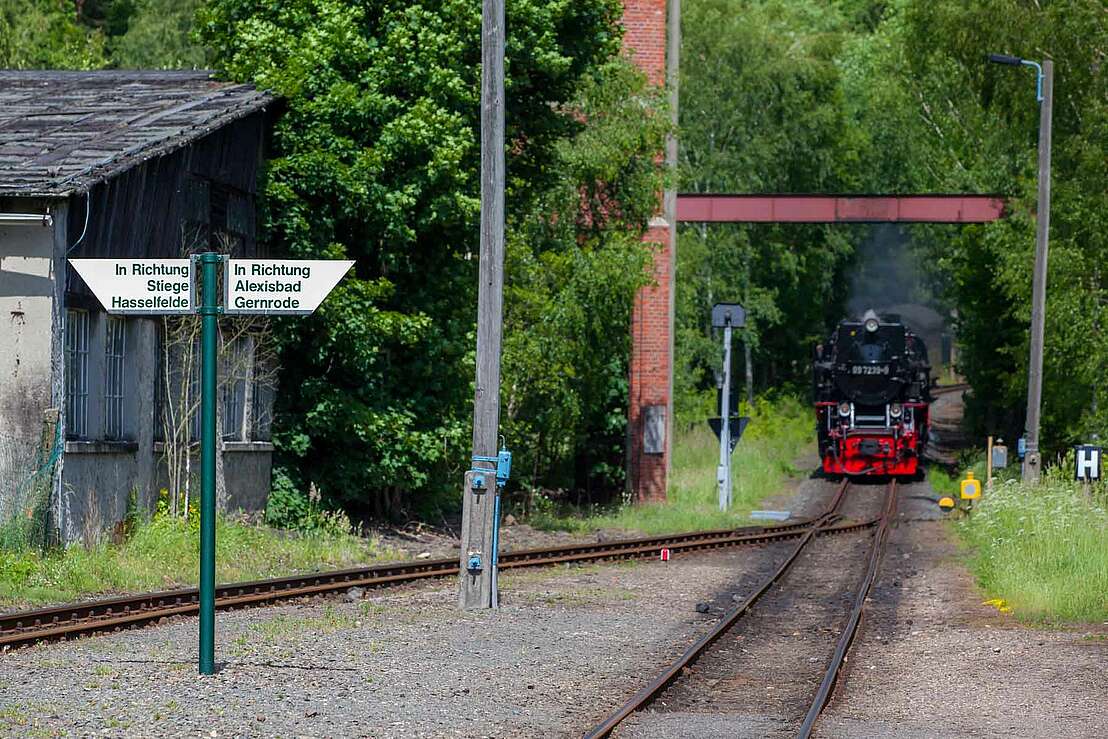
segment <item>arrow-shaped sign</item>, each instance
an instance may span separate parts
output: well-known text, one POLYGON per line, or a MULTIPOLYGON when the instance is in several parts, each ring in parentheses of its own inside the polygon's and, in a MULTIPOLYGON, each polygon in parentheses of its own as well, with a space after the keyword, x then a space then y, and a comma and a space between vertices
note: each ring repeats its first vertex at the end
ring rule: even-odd
POLYGON ((350 268, 354 264, 354 260, 250 260, 232 259, 227 262, 227 269, 224 277, 225 291, 224 314, 297 314, 304 315, 312 313, 350 268))
POLYGON ((183 314, 194 310, 193 267, 190 259, 69 259, 70 263, 110 314, 183 314))
MULTIPOLYGON (((729 425, 730 447, 729 451, 733 453, 745 429, 751 420, 750 417, 732 416, 729 425)), ((708 418, 708 423, 718 439, 722 432, 722 420, 720 417, 708 418)))

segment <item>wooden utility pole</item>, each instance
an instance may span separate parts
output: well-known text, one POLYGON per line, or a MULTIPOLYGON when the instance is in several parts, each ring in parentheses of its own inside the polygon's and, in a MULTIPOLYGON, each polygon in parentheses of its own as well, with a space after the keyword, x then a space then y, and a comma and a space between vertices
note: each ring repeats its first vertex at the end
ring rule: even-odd
POLYGON ((1037 236, 1033 281, 1028 398, 1027 397, 1026 450, 1021 479, 1032 484, 1039 482, 1041 471, 1041 459, 1039 441, 1047 277, 1051 184, 1051 137, 1053 82, 1053 65, 1051 60, 1043 60, 1042 65, 1042 80, 1038 153, 1038 181, 1037 236))
MULTIPOLYGON (((678 132, 679 128, 679 86, 681 31, 680 20, 681 0, 667 0, 667 44, 666 73, 671 130, 666 141, 666 164, 672 179, 664 195, 664 216, 668 222, 670 251, 669 268, 671 280, 675 279, 677 243, 677 214, 676 210, 678 181, 679 149, 678 132)), ((667 479, 672 465, 672 447, 674 416, 673 396, 674 376, 675 326, 675 284, 671 283, 668 293, 668 332, 669 336, 668 359, 668 387, 666 416, 665 453, 667 479)))
POLYGON ((505 175, 504 134, 504 67, 505 21, 504 0, 483 0, 482 15, 481 162, 481 206, 476 378, 472 446, 473 462, 465 476, 460 560, 459 607, 467 609, 495 607, 497 600, 494 575, 494 513, 496 490, 496 463, 479 458, 496 458, 498 433, 504 248, 504 197, 505 175))

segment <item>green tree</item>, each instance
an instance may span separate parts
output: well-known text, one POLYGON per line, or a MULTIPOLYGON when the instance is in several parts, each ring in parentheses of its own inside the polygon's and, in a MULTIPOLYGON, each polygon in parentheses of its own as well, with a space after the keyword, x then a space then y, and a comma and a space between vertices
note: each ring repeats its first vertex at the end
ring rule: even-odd
POLYGON ((108 63, 104 51, 104 35, 100 30, 87 27, 79 22, 74 3, 70 0, 6 0, 0 8, 0 68, 17 69, 96 69, 108 63))
MULTIPOLYGON (((1036 155, 1039 110, 1034 97, 1034 72, 986 64, 986 53, 1001 52, 1055 62, 1053 185, 1044 378, 1043 429, 1047 449, 1057 449, 1105 426, 1108 410, 1098 392, 1105 380, 1108 351, 1104 329, 1108 302, 1103 264, 1108 256, 1108 135, 1108 82, 1103 64, 1108 53, 1108 23, 1102 2, 1086 0, 1028 4, 1014 0, 989 0, 973 4, 911 0, 894 7, 882 32, 887 62, 897 55, 903 60, 883 93, 905 102, 886 127, 908 114, 914 121, 905 132, 919 132, 909 171, 917 187, 935 190, 1003 193, 1010 201, 1010 216, 998 223, 956 231, 930 232, 929 252, 958 311, 962 369, 976 389, 970 409, 979 431, 1014 433, 1022 430, 1027 373, 1031 278, 1035 239, 1036 155)), ((881 148, 881 160, 896 162, 895 138, 881 148)))
POLYGON ((117 21, 109 38, 109 51, 114 65, 123 68, 204 68, 208 62, 207 50, 192 39, 195 17, 204 0, 118 0, 113 6, 128 5, 127 12, 117 8, 114 17, 124 19, 122 25, 117 21))
MULTIPOLYGON (((201 10, 199 32, 229 76, 270 89, 286 101, 265 186, 269 238, 278 251, 293 257, 351 257, 357 266, 314 317, 282 326, 283 371, 275 437, 284 471, 302 489, 313 480, 330 499, 389 515, 410 506, 412 493, 453 495, 467 457, 472 381, 478 211, 480 4, 466 1, 429 2, 294 0, 275 7, 260 0, 213 0, 201 10)), ((619 0, 517 0, 508 4, 508 207, 511 270, 529 285, 526 298, 564 312, 599 284, 581 271, 634 262, 627 240, 594 236, 579 215, 596 196, 614 224, 633 234, 645 219, 639 184, 658 141, 643 131, 652 111, 640 104, 635 125, 631 106, 610 102, 602 111, 631 124, 608 128, 626 138, 601 148, 587 137, 594 124, 582 108, 603 99, 592 83, 629 78, 610 65, 620 49, 619 0), (575 144, 621 154, 581 165, 575 144), (615 184, 610 204, 601 185, 612 175, 628 183, 628 193, 615 184), (523 238, 522 233, 545 236, 543 244, 523 238), (628 153, 637 153, 640 164, 627 164, 628 153)), ((545 311, 510 302, 506 378, 533 378, 552 372, 548 356, 514 339, 518 331, 547 332, 565 342, 583 334, 588 313, 557 323, 545 311)), ((530 386, 505 390, 508 420, 543 390, 530 386)), ((536 426, 517 426, 521 439, 556 437, 561 419, 551 417, 536 426)), ((574 441, 551 453, 560 461, 575 454, 580 432, 566 430, 574 441)), ((610 398, 585 398, 581 418, 591 418, 610 398)), ((603 386, 611 375, 582 366, 588 385, 603 386)), ((580 355, 557 367, 577 366, 580 355)), ((616 291, 629 304, 629 288, 616 291)))
POLYGON ((584 78, 577 98, 566 108, 587 124, 579 133, 558 145, 550 165, 555 183, 537 198, 528 211, 513 219, 509 233, 504 357, 505 429, 519 446, 517 470, 523 485, 567 488, 578 493, 578 501, 605 502, 619 489, 624 473, 631 307, 636 290, 645 283, 648 253, 639 239, 644 226, 655 210, 661 184, 656 159, 669 126, 658 93, 628 61, 615 58, 584 78))
MULTIPOLYGON (((681 85, 681 190, 689 192, 823 192, 849 190, 858 181, 856 137, 843 100, 837 57, 850 31, 840 14, 821 3, 693 0, 684 4, 681 85)), ((678 261, 676 397, 679 415, 697 417, 715 409, 706 406, 706 390, 714 403, 712 374, 719 366, 719 342, 710 335, 709 310, 714 302, 740 302, 748 309, 748 325, 736 337, 750 347, 762 386, 805 378, 810 348, 841 310, 841 274, 851 251, 851 233, 824 226, 682 226, 679 237, 678 261)))

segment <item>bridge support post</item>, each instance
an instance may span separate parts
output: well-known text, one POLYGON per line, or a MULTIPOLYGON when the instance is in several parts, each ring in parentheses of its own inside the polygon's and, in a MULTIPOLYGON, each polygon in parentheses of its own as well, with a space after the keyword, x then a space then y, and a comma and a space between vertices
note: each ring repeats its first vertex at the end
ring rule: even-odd
MULTIPOLYGON (((676 195, 659 193, 660 200, 664 200, 663 213, 652 220, 642 240, 654 245, 651 283, 640 290, 633 307, 627 445, 627 480, 629 497, 636 502, 664 500, 672 443, 673 300, 672 281, 674 272, 676 195)), ((624 44, 636 64, 652 84, 663 87, 667 84, 667 62, 674 78, 678 60, 676 53, 678 25, 667 29, 667 15, 671 25, 679 16, 679 0, 624 0, 623 24, 625 31, 624 44)), ((667 140, 666 160, 671 167, 676 161, 676 139, 667 140)), ((676 87, 669 87, 670 99, 676 103, 676 87)))
POLYGON ((629 460, 628 481, 632 498, 636 503, 665 500, 672 438, 673 407, 671 390, 673 317, 671 312, 672 268, 673 247, 669 240, 670 231, 668 223, 662 218, 655 218, 643 239, 653 245, 651 283, 642 288, 636 298, 632 315, 632 349, 630 370, 629 437, 629 460))

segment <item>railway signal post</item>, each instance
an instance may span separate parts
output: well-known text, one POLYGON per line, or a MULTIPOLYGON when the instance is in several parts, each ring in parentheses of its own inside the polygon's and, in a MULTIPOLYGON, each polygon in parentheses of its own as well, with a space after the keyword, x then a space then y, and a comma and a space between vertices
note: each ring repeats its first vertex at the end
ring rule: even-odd
POLYGON ((732 328, 745 326, 745 312, 741 305, 720 303, 712 308, 712 327, 723 328, 723 354, 721 426, 719 435, 720 443, 720 458, 717 474, 720 511, 727 511, 731 504, 731 450, 732 452, 730 421, 731 416, 730 397, 732 328))
POLYGON ((1023 461, 1022 480, 1034 484, 1039 481, 1041 473, 1041 459, 1039 444, 1044 336, 1051 187, 1052 106, 1053 102, 1053 62, 1048 59, 1040 63, 1009 55, 989 54, 989 61, 1010 66, 1029 66, 1037 71, 1037 99, 1040 104, 1040 118, 1038 152, 1038 188, 1036 248, 1033 279, 1028 391, 1026 418, 1026 454, 1023 461))
POLYGON ((459 582, 459 606, 464 609, 495 608, 498 604, 496 576, 497 514, 500 485, 493 485, 499 458, 497 447, 500 395, 500 370, 504 245, 504 198, 505 176, 504 141, 504 71, 505 17, 504 0, 483 0, 482 11, 481 166, 481 208, 476 372, 471 467, 464 477, 459 582))
POLYGON ((109 313, 146 315, 197 314, 201 317, 201 472, 198 669, 201 675, 214 674, 215 613, 216 419, 218 387, 218 317, 223 314, 276 315, 310 315, 355 262, 348 260, 277 260, 231 259, 219 253, 205 252, 188 259, 70 259, 70 263, 109 313), (223 305, 218 300, 221 265, 227 269, 223 275, 223 305), (198 265, 200 274, 200 304, 196 301, 198 265))

